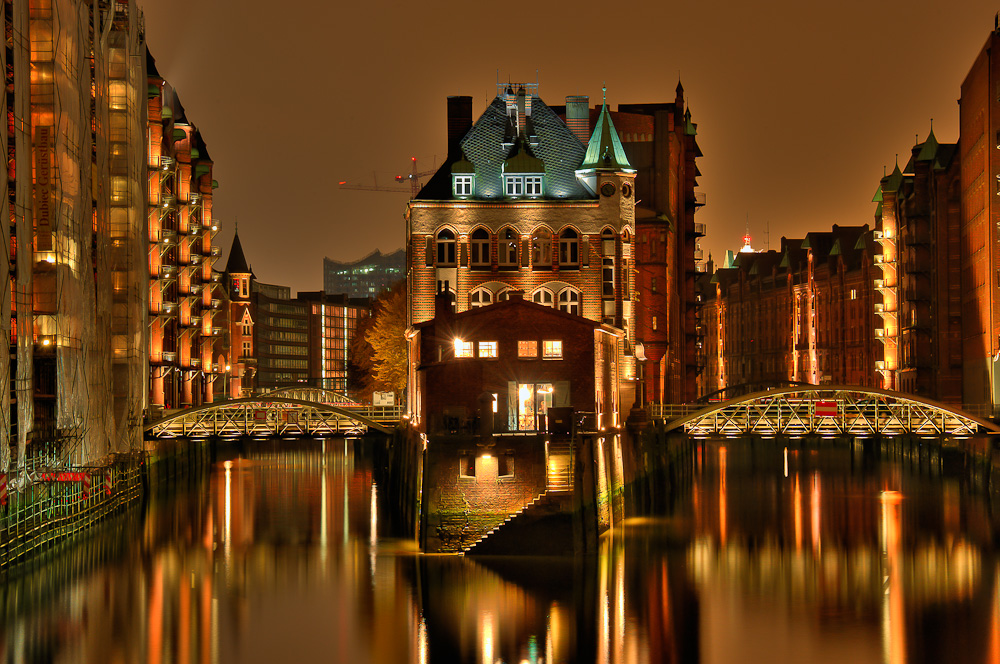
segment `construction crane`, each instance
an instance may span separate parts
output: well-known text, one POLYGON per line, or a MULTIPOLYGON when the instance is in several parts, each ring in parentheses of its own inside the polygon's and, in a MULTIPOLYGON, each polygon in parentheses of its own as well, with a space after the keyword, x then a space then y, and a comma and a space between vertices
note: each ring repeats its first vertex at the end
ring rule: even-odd
POLYGON ((421 178, 435 174, 435 170, 419 172, 417 166, 417 160, 415 156, 411 160, 411 172, 405 175, 399 175, 395 176, 395 182, 401 184, 409 183, 409 189, 399 186, 391 186, 379 185, 373 172, 373 185, 349 184, 347 180, 339 182, 339 188, 346 190, 374 191, 392 193, 405 193, 409 192, 411 199, 416 198, 419 192, 422 187, 421 178))

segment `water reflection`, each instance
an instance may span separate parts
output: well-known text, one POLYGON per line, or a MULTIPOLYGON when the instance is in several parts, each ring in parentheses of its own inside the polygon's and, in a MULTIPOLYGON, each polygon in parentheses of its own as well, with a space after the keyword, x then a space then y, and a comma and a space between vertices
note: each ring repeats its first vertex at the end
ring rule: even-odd
POLYGON ((0 661, 192 663, 297 661, 494 663, 815 661, 819 662, 1000 661, 1000 586, 990 502, 960 481, 862 461, 849 449, 808 450, 766 445, 701 443, 686 483, 674 489, 668 513, 630 519, 603 541, 596 558, 471 558, 418 555, 412 541, 388 539, 383 532, 390 515, 361 444, 342 440, 262 443, 217 464, 209 476, 174 497, 152 501, 146 512, 110 522, 85 544, 59 553, 4 587, 0 661))

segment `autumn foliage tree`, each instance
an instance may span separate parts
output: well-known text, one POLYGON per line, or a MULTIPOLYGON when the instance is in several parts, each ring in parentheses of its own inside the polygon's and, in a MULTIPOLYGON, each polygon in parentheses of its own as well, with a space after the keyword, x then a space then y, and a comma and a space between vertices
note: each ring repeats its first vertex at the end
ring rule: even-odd
POLYGON ((380 295, 373 305, 372 315, 359 324, 351 350, 351 371, 354 385, 358 388, 358 398, 366 400, 371 398, 373 391, 394 392, 399 399, 405 391, 407 376, 407 353, 405 336, 406 318, 406 295, 405 282, 399 282, 396 286, 380 295))

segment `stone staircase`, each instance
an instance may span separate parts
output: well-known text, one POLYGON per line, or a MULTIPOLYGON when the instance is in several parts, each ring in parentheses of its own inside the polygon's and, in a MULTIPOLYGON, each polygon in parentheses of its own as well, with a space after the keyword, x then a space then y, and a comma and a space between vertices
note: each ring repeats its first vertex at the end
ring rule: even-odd
POLYGON ((551 440, 548 446, 547 493, 571 492, 573 488, 573 443, 571 439, 551 440))
POLYGON ((546 491, 492 529, 464 551, 465 555, 561 555, 572 552, 573 543, 571 514, 569 510, 572 499, 571 491, 546 491))

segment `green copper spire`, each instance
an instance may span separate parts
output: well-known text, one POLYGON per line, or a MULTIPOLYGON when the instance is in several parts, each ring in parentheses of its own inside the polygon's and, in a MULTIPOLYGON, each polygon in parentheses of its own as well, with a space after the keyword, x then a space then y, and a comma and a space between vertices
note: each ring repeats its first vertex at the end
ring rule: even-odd
POLYGON ((627 158, 619 137, 615 129, 606 101, 606 87, 604 87, 605 99, 593 133, 590 139, 584 159, 580 170, 593 169, 634 170, 627 158))
POLYGON ((930 161, 934 160, 939 145, 934 134, 933 129, 931 129, 929 136, 923 144, 921 149, 916 159, 918 161, 930 161))

